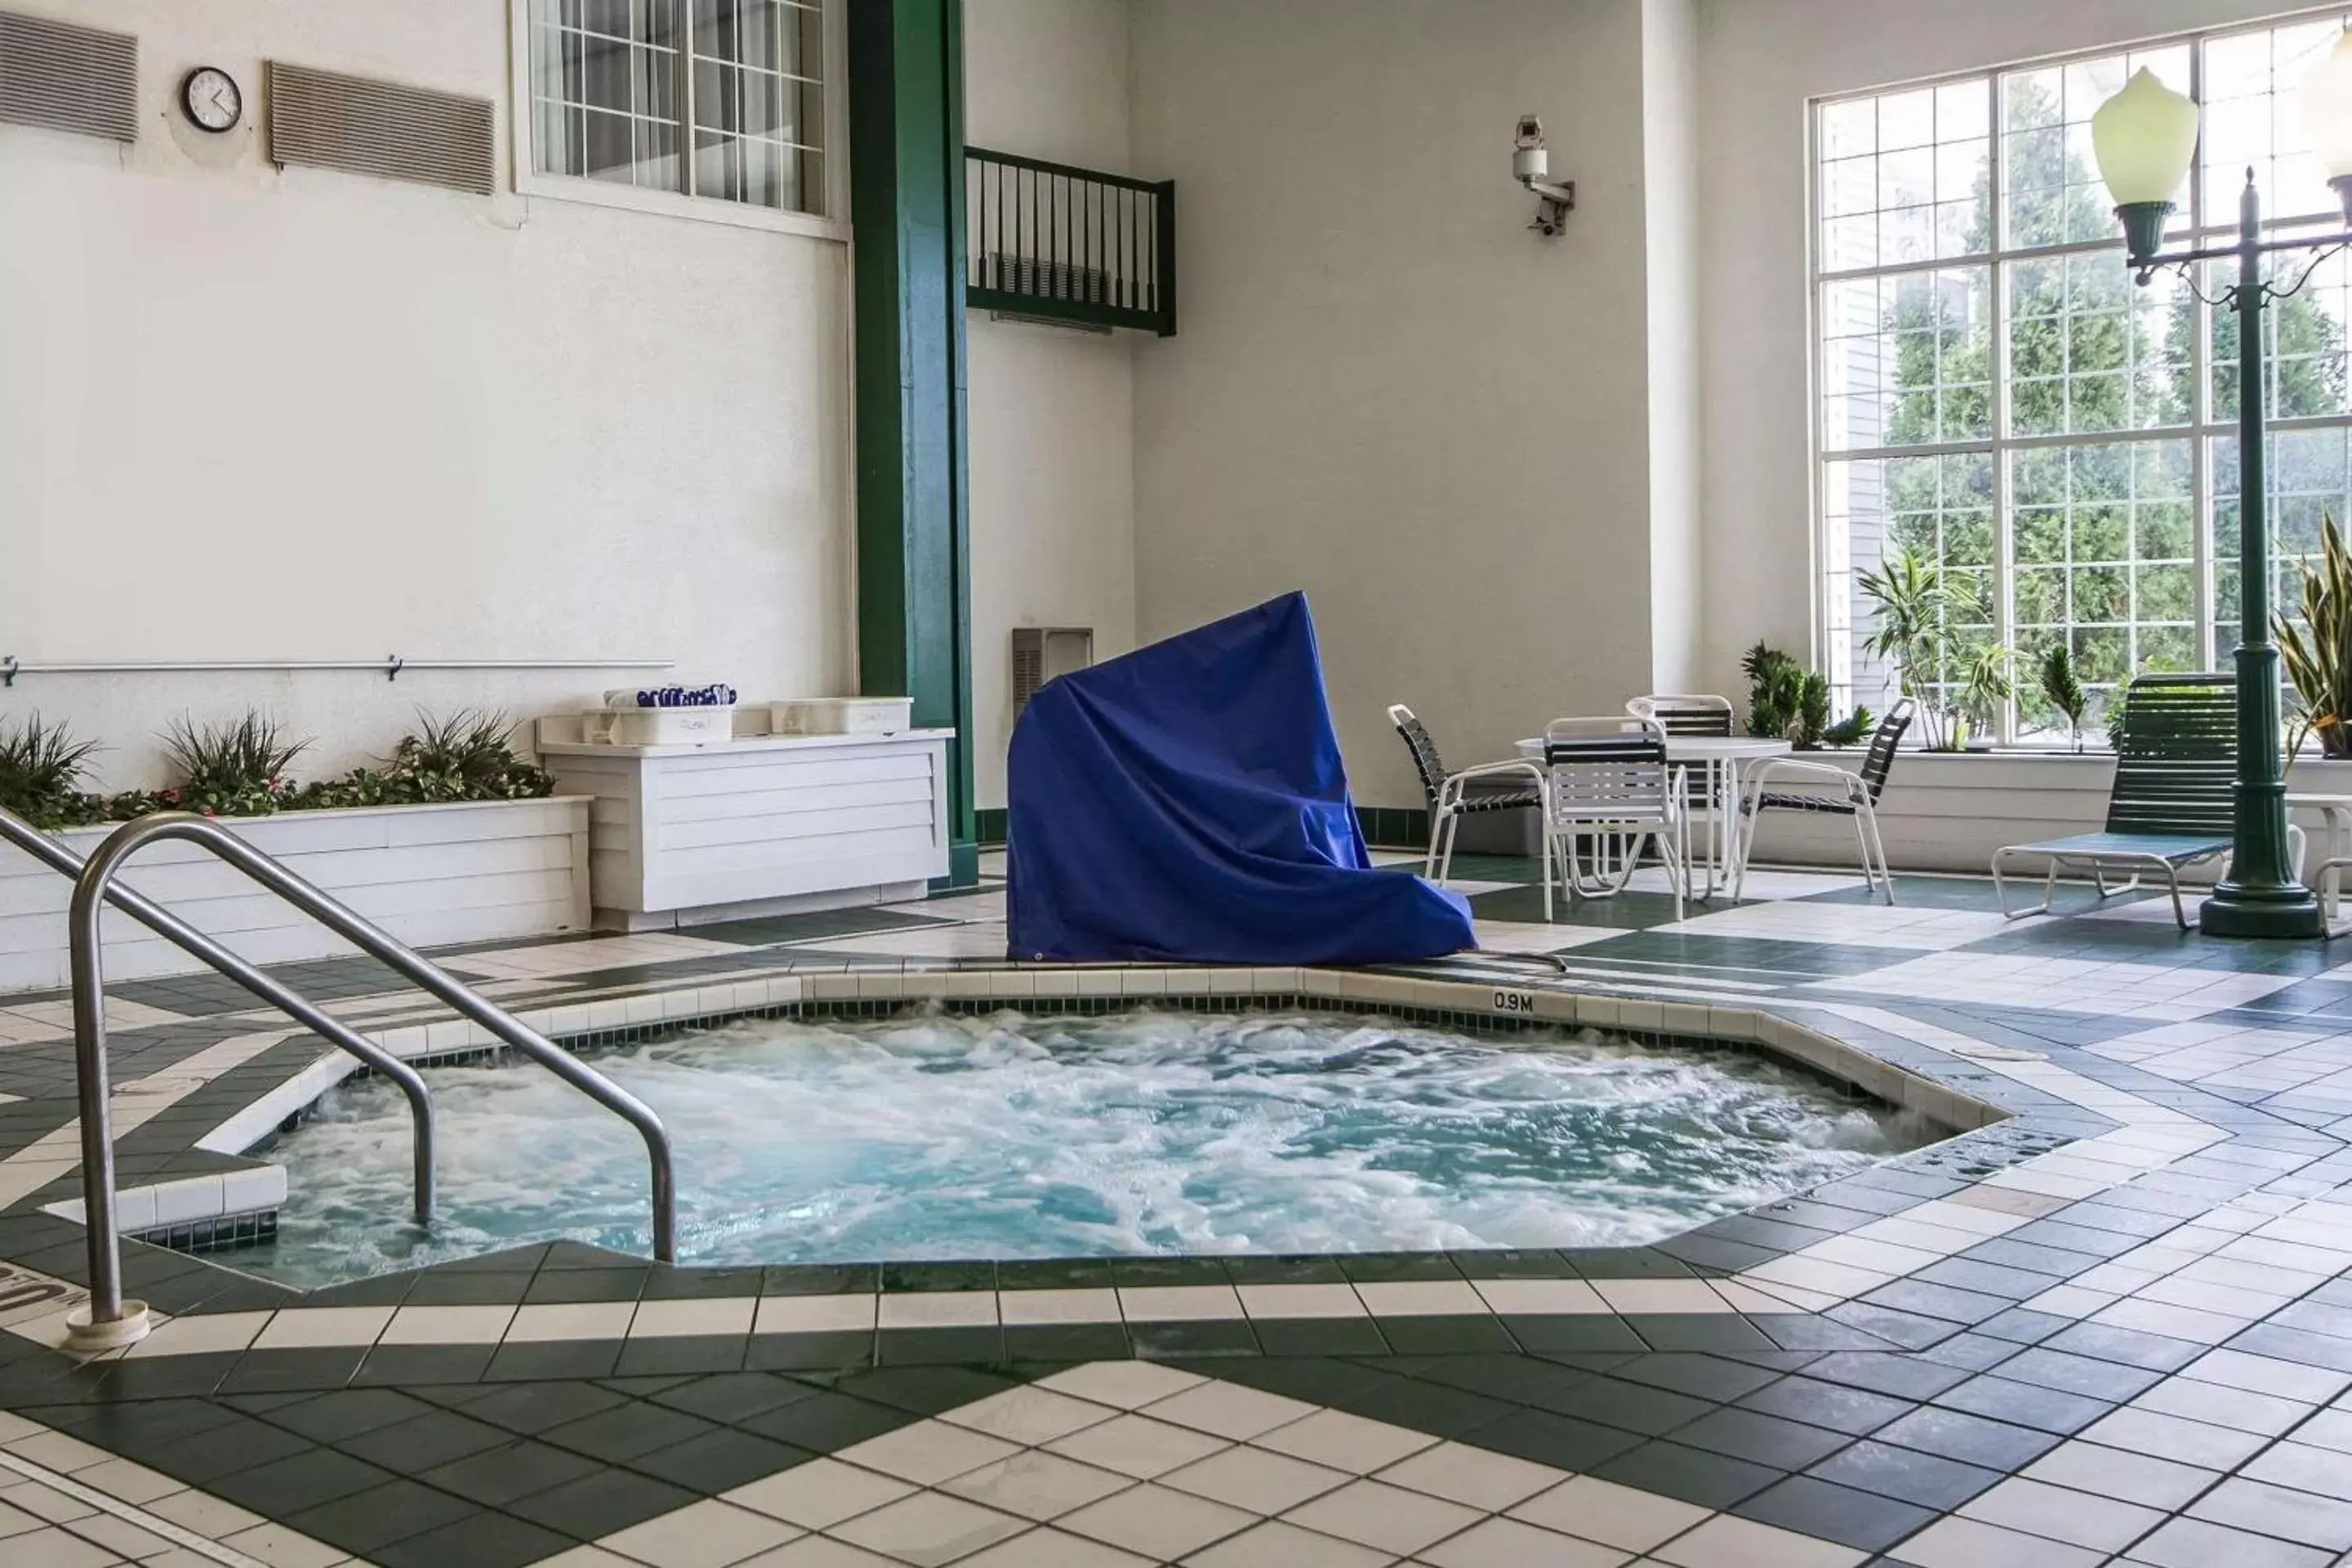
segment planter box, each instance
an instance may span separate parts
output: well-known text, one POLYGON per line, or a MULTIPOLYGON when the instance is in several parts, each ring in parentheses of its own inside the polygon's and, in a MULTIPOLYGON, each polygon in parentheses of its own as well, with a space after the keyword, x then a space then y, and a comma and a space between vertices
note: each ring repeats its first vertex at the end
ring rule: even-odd
POLYGON ((604 929, 649 930, 924 897, 929 882, 950 870, 945 747, 952 731, 910 731, 893 735, 744 736, 699 747, 580 744, 561 720, 541 721, 538 750, 562 790, 594 796, 591 856, 595 924, 604 929))
MULTIPOLYGON (((417 947, 543 936, 588 927, 588 800, 562 798, 299 812, 264 817, 221 819, 228 829, 404 941, 417 947)), ((194 846, 163 842, 140 852, 121 879, 253 963, 267 964, 347 955, 356 951, 236 870, 194 846)), ((70 883, 11 847, 0 844, 0 991, 61 988, 70 984, 66 927, 70 883)), ((104 927, 106 974, 110 981, 194 972, 204 966, 132 921, 110 909, 104 927)), ((99 826, 58 835, 74 852, 86 858, 113 829, 99 826)))
MULTIPOLYGON (((2061 753, 2014 752, 1964 753, 1905 752, 1896 759, 1878 810, 1889 865, 1897 869, 1987 872, 1993 850, 2002 846, 2098 830, 2103 825, 2115 760, 2110 752, 2061 753)), ((1790 812, 1765 813, 1755 845, 1756 862, 1853 868, 1859 863, 1852 820, 1790 812)), ((2305 759, 2291 765, 2287 787, 2293 793, 2352 795, 2352 763, 2305 759)), ((1827 763, 1857 772, 1864 753, 1853 750, 1802 753, 1801 760, 1827 763)), ((2325 853, 2325 834, 2316 813, 2304 812, 2294 817, 2310 837, 2312 864, 2325 853)), ((1797 794, 1803 786, 1784 780, 1769 787, 1797 794)))

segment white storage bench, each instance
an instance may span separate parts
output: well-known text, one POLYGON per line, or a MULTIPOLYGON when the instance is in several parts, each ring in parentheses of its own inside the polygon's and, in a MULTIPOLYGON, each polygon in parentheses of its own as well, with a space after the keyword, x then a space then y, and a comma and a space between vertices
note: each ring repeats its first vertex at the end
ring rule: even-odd
POLYGON ((541 721, 539 751, 563 793, 591 795, 590 864, 594 921, 602 929, 639 931, 922 898, 929 881, 950 870, 945 749, 953 731, 926 730, 883 735, 745 736, 705 744, 634 746, 580 742, 558 719, 541 721))

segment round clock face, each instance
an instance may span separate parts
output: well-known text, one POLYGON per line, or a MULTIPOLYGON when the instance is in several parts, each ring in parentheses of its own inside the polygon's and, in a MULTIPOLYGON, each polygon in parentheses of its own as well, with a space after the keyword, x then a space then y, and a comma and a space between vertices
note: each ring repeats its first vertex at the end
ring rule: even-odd
POLYGON ((206 67, 191 71, 182 83, 182 106, 192 122, 204 130, 215 132, 226 132, 238 123, 242 111, 242 94, 235 79, 221 68, 206 67))

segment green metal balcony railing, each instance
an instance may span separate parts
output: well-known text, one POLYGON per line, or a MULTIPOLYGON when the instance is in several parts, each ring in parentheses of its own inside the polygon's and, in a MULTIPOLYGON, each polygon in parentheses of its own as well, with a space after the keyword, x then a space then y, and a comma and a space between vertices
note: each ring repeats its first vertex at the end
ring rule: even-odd
POLYGON ((968 305, 1018 315, 1172 335, 1176 329, 1173 182, 1150 182, 976 148, 966 148, 966 279, 968 305))

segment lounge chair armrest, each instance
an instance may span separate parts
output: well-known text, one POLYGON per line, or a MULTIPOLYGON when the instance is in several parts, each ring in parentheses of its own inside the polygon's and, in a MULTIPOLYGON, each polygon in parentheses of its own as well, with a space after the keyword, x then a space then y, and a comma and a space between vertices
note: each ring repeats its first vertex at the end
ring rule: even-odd
POLYGON ((1542 765, 1532 761, 1521 759, 1492 763, 1462 769, 1448 775, 1448 782, 1513 773, 1524 773, 1539 782, 1547 778, 1542 765))
POLYGON ((1790 774, 1805 781, 1836 783, 1842 785, 1848 800, 1858 801, 1866 797, 1866 786, 1858 775, 1833 764, 1776 758, 1765 762, 1748 774, 1747 784, 1750 791, 1760 795, 1767 780, 1790 774))

